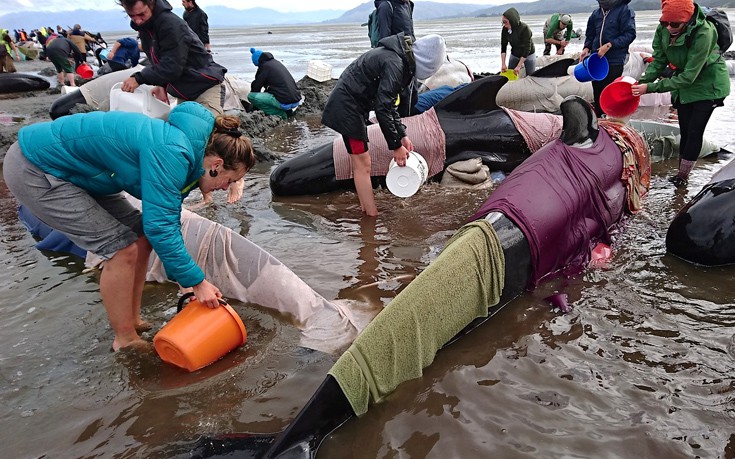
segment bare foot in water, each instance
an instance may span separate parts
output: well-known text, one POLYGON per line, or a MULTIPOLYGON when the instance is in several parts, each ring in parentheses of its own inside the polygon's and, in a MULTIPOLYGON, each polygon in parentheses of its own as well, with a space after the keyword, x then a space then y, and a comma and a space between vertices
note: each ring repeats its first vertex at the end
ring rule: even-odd
POLYGON ((125 343, 121 343, 116 336, 113 342, 112 349, 113 352, 117 352, 124 349, 126 350, 128 349, 137 351, 140 350, 146 350, 151 347, 151 343, 139 338, 125 343))
POLYGON ((152 324, 144 320, 140 319, 135 325, 135 329, 137 333, 141 333, 152 329, 152 324))

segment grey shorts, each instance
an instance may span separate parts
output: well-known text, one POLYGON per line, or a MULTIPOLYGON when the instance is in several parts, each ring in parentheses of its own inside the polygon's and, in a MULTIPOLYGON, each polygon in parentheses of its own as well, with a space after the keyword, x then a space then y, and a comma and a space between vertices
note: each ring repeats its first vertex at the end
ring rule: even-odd
POLYGON ((45 173, 26 159, 16 141, 8 150, 3 163, 3 171, 6 184, 17 200, 25 206, 38 218, 49 226, 63 233, 74 243, 81 248, 107 259, 111 258, 116 252, 134 243, 142 234, 142 215, 125 197, 123 193, 103 196, 92 196, 85 190, 71 183, 45 173))

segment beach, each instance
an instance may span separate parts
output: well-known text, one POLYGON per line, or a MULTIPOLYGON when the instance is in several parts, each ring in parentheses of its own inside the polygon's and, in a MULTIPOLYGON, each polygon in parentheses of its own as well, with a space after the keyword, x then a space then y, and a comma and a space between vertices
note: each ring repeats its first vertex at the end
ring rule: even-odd
MULTIPOLYGON (((697 267, 666 253, 665 236, 670 220, 732 156, 722 154, 698 160, 687 189, 677 190, 666 179, 678 168, 676 158, 653 163, 651 188, 641 212, 627 219, 613 235, 613 259, 606 265, 546 282, 520 296, 487 323, 440 352, 422 376, 400 385, 388 398, 326 438, 319 458, 432 457, 734 457, 732 375, 735 357, 729 350, 735 332, 733 267, 697 267), (566 315, 553 311, 545 297, 565 293, 573 310, 566 315)), ((299 333, 290 318, 252 303, 232 302, 248 330, 248 343, 205 369, 190 374, 162 363, 156 356, 109 352, 112 335, 99 294, 98 276, 74 256, 36 250, 35 241, 17 218, 15 200, 0 182, 0 395, 0 440, 10 457, 108 457, 185 458, 199 436, 238 432, 269 433, 285 429, 320 384, 337 357, 298 346, 299 333)), ((449 239, 483 203, 492 190, 449 189, 430 182, 411 198, 400 199, 381 188, 375 191, 380 217, 363 219, 355 193, 347 191, 289 198, 272 196, 269 185, 270 171, 284 160, 333 141, 335 133, 321 124, 318 109, 306 110, 287 122, 276 122, 254 135, 277 158, 259 162, 245 177, 245 195, 240 202, 228 206, 225 192, 215 192, 215 203, 196 212, 230 228, 271 253, 326 299, 348 299, 381 309, 434 260, 449 239)), ((249 82, 255 73, 247 51, 252 45, 274 54, 301 80, 311 59, 332 63, 335 76, 367 46, 364 26, 328 25, 213 30, 215 57, 235 76, 249 82)), ((499 18, 472 18, 417 23, 417 32, 446 34, 449 53, 479 72, 499 70, 499 18)), ((54 89, 16 96, 0 96, 0 111, 7 115, 0 124, 0 157, 24 125, 48 120, 48 109, 60 92, 54 89)), ((142 311, 155 328, 144 336, 148 341, 174 314, 178 290, 174 284, 148 283, 142 311)), ((731 142, 735 100, 731 94, 707 126, 706 137, 723 147, 731 142)), ((650 45, 657 14, 638 13, 639 45, 650 45)), ((19 72, 38 72, 52 64, 34 61, 17 63, 19 72)), ((546 18, 536 16, 527 18, 536 32, 546 18)), ((569 52, 579 52, 582 43, 572 42, 569 52)))

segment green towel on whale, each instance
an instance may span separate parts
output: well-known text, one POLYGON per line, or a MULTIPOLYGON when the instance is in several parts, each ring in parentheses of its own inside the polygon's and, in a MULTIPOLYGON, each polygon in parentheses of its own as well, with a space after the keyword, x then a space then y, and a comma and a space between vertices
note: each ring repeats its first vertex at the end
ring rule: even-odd
POLYGON ((484 219, 467 224, 458 230, 438 257, 415 279, 372 321, 338 360, 329 372, 336 379, 357 415, 367 413, 368 405, 379 401, 393 391, 401 382, 421 376, 423 368, 432 362, 437 351, 475 318, 487 316, 489 307, 498 304, 504 283, 505 265, 503 250, 493 227, 484 219))

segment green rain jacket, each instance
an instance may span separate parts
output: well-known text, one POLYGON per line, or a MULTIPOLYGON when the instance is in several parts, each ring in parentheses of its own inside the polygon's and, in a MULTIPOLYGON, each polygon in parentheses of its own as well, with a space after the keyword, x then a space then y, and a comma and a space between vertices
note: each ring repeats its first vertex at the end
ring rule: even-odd
POLYGON ((660 93, 671 91, 672 99, 685 104, 699 101, 723 99, 730 93, 730 79, 728 70, 717 45, 717 33, 715 27, 706 18, 703 9, 695 4, 695 13, 683 33, 671 45, 669 29, 659 25, 656 30, 653 42, 653 61, 638 82, 648 84, 648 92, 660 93), (657 80, 670 62, 677 70, 673 77, 657 80), (687 41, 691 41, 691 45, 687 46, 687 41))

